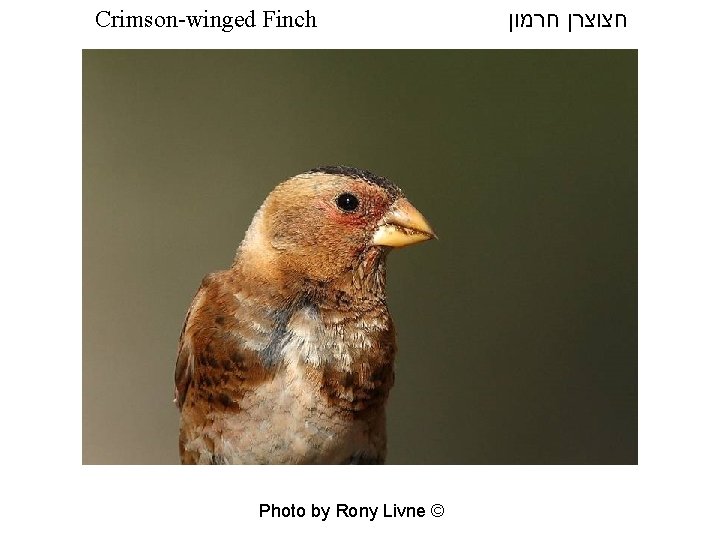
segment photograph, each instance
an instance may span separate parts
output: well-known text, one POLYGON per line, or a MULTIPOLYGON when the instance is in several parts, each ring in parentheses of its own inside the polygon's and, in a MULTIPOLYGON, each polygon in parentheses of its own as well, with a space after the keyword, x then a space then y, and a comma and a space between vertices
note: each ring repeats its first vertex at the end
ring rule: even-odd
POLYGON ((271 464, 506 465, 636 465, 638 461, 638 49, 518 49, 376 50, 82 49, 82 463, 88 465, 271 464))

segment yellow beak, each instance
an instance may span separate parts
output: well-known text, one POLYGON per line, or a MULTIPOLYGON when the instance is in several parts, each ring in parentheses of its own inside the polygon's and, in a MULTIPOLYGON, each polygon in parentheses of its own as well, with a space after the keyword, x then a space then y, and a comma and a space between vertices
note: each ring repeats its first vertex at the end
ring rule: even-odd
POLYGON ((381 220, 373 236, 372 243, 377 246, 402 247, 432 239, 437 237, 423 215, 405 198, 401 198, 392 205, 381 220))

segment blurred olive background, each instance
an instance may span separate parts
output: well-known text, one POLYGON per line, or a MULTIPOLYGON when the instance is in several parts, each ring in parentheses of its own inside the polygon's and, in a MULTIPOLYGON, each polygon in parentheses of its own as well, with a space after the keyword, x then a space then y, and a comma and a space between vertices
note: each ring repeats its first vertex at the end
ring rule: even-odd
POLYGON ((389 302, 398 330, 397 379, 389 404, 389 464, 593 464, 637 462, 637 51, 84 51, 83 60, 83 463, 177 463, 178 414, 172 402, 177 341, 188 305, 205 273, 228 267, 254 212, 277 182, 320 164, 346 164, 368 169, 393 179, 431 222, 441 239, 391 254, 388 274, 389 302))

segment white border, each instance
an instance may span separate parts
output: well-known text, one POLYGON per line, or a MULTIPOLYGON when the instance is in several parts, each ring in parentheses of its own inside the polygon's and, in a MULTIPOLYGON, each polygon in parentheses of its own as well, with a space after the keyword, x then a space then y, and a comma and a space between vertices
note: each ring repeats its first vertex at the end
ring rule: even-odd
MULTIPOLYGON (((241 537, 254 534, 352 537, 406 535, 435 537, 446 532, 489 538, 708 538, 717 536, 718 382, 718 230, 718 153, 717 3, 583 3, 584 12, 625 12, 630 27, 624 32, 508 34, 506 16, 531 4, 447 1, 440 5, 365 1, 361 7, 335 2, 310 2, 306 5, 319 13, 324 25, 312 34, 247 33, 160 34, 155 32, 110 33, 87 23, 99 2, 12 4, 3 8, 3 260, 4 303, 3 436, 4 537, 65 535, 131 538, 241 537), (450 467, 280 468, 81 467, 81 48, 640 48, 640 257, 640 465, 619 467, 450 467), (258 519, 258 504, 264 503, 444 504, 447 513, 441 519, 330 520, 317 526, 313 520, 258 519)), ((103 7, 142 11, 215 9, 232 14, 242 9, 232 2, 115 2, 103 7)), ((564 13, 579 9, 576 2, 556 2, 542 11, 534 1, 532 11, 564 13)), ((276 2, 273 7, 290 11, 297 2, 276 2)))

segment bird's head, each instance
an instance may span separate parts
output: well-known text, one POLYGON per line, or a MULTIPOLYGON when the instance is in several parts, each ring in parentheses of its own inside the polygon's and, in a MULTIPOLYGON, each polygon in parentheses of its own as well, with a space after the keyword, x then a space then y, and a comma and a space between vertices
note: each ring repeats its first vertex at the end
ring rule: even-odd
POLYGON ((267 273, 280 272, 285 276, 291 275, 300 279, 325 283, 337 280, 371 261, 382 261, 390 248, 403 247, 437 237, 421 213, 411 205, 398 187, 386 179, 364 170, 339 166, 317 168, 289 179, 277 186, 269 195, 254 218, 238 253, 238 262, 252 261, 255 266, 267 273))

